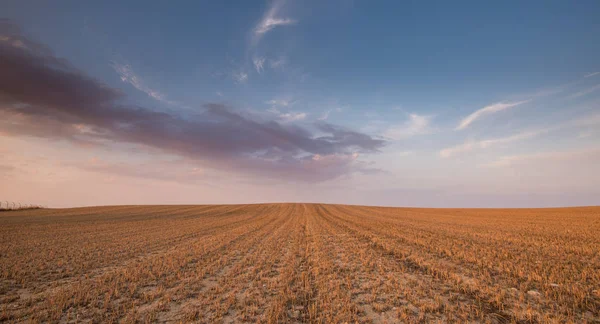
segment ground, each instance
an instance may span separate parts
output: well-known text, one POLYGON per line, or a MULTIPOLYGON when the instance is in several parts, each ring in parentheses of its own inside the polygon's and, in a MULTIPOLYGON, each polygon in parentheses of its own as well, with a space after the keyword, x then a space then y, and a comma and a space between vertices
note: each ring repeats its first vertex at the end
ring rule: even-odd
POLYGON ((15 322, 188 322, 217 323, 249 322, 288 323, 427 323, 431 322, 528 323, 600 322, 600 207, 544 209, 439 209, 393 208, 312 204, 258 204, 252 205, 156 206, 125 206, 9 211, 0 212, 0 321, 15 322))

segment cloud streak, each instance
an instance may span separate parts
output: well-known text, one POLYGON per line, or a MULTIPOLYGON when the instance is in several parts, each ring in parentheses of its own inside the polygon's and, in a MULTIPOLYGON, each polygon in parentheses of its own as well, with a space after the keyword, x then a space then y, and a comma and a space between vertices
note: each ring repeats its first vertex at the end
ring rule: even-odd
POLYGON ((466 128, 471 124, 477 120, 487 115, 495 113, 514 107, 524 104, 531 100, 525 100, 523 101, 513 102, 509 103, 501 102, 486 106, 472 113, 461 120, 459 124, 454 130, 462 130, 466 128))
POLYGON ((147 86, 141 78, 136 74, 134 72, 129 64, 122 64, 115 62, 111 62, 111 66, 119 76, 122 82, 128 83, 137 89, 145 93, 152 98, 158 101, 171 105, 175 106, 180 105, 174 101, 168 100, 164 94, 158 91, 147 86))
POLYGON ((589 73, 583 76, 586 78, 592 77, 596 75, 600 74, 600 72, 591 72, 593 73, 589 73))
POLYGON ((238 72, 234 72, 232 76, 236 83, 246 83, 248 79, 248 74, 242 71, 238 72))
POLYGON ((58 139, 84 145, 111 145, 115 143, 125 143, 180 156, 196 161, 201 165, 217 169, 244 172, 251 175, 303 181, 323 181, 354 172, 363 172, 366 168, 351 157, 358 153, 376 153, 385 145, 386 141, 330 124, 318 124, 310 128, 268 120, 260 120, 240 114, 230 107, 212 103, 204 104, 198 114, 184 117, 171 113, 152 111, 142 107, 124 104, 125 95, 121 91, 111 88, 79 71, 64 60, 56 57, 48 49, 23 37, 4 21, 0 25, 0 36, 11 39, 0 43, 0 132, 9 136, 32 136, 50 139, 58 139), (317 155, 331 157, 327 163, 312 158, 317 155), (13 46, 15 40, 22 42, 23 46, 13 46))
POLYGON ((547 133, 577 127, 588 127, 598 125, 600 125, 600 114, 593 114, 588 116, 571 120, 551 127, 517 133, 509 136, 499 138, 474 141, 468 141, 462 144, 443 149, 439 153, 442 158, 448 158, 458 154, 473 151, 477 149, 484 149, 501 144, 506 144, 536 137, 547 133))
POLYGON ((285 17, 280 17, 280 12, 285 2, 284 0, 274 0, 271 5, 262 18, 258 23, 253 30, 253 44, 256 45, 265 34, 277 27, 284 26, 293 25, 297 23, 297 20, 285 17))
POLYGON ((289 102, 284 100, 282 101, 274 100, 269 101, 273 106, 267 110, 268 112, 276 115, 278 120, 285 123, 290 122, 303 120, 307 117, 307 113, 303 112, 297 112, 291 111, 287 112, 283 112, 278 109, 277 106, 286 107, 290 104, 289 102))
POLYGON ((485 149, 498 144, 506 144, 517 141, 523 140, 537 136, 544 133, 548 132, 550 130, 537 130, 539 131, 534 131, 518 133, 510 136, 499 138, 482 140, 478 141, 468 141, 462 144, 447 148, 440 151, 440 156, 446 158, 454 156, 458 154, 473 151, 477 149, 485 149))
POLYGON ((574 98, 578 98, 600 90, 600 84, 594 86, 583 90, 575 93, 569 96, 569 98, 573 99, 574 98))

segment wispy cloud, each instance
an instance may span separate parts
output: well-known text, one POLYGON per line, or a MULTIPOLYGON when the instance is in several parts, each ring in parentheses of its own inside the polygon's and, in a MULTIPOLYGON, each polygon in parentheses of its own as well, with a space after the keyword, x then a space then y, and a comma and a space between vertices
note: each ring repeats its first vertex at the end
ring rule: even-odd
POLYGON ((265 33, 278 26, 290 25, 296 23, 296 20, 291 19, 287 18, 273 18, 269 17, 261 22, 261 23, 257 28, 255 31, 257 34, 261 34, 265 33))
POLYGON ((441 157, 446 158, 456 155, 456 154, 468 152, 473 150, 478 144, 477 142, 473 141, 469 141, 462 144, 447 148, 441 150, 439 153, 441 157))
POLYGON ((284 57, 280 57, 280 58, 273 60, 269 60, 269 64, 271 68, 276 70, 279 69, 283 69, 284 67, 287 63, 287 59, 284 57))
POLYGON ((171 105, 178 105, 178 103, 174 101, 168 100, 164 94, 158 91, 147 86, 143 80, 133 71, 132 67, 128 64, 122 64, 115 62, 111 62, 111 66, 117 73, 122 81, 128 83, 137 89, 145 93, 152 98, 158 101, 171 105))
POLYGON ((264 66, 266 59, 263 57, 256 57, 253 59, 253 63, 256 70, 259 74, 264 70, 264 66))
POLYGON ((303 120, 307 117, 307 114, 303 112, 287 112, 289 113, 285 113, 281 114, 278 116, 281 121, 285 122, 289 122, 303 120))
POLYGON ((276 115, 276 119, 282 122, 289 122, 303 120, 307 117, 307 113, 303 112, 295 112, 293 111, 283 112, 278 109, 278 107, 286 108, 290 103, 286 101, 271 100, 270 102, 273 106, 267 110, 270 113, 276 115))
POLYGON ((318 117, 318 121, 319 120, 323 121, 328 119, 331 112, 331 110, 326 110, 322 115, 318 117))
POLYGON ((271 5, 263 17, 255 27, 253 30, 253 43, 256 44, 264 34, 279 26, 283 26, 296 24, 297 20, 285 17, 280 17, 280 12, 285 2, 284 0, 274 0, 271 5))
POLYGON ((573 94, 568 97, 569 98, 576 98, 584 96, 596 91, 600 90, 600 84, 594 86, 583 90, 573 94))
POLYGON ((321 114, 322 115, 318 117, 318 120, 325 121, 323 120, 327 120, 332 112, 342 112, 343 108, 339 107, 335 107, 337 108, 328 109, 321 114))
POLYGON ((234 72, 232 75, 233 78, 236 83, 246 83, 248 79, 248 75, 247 73, 243 71, 238 71, 240 72, 234 72))
POLYGON ((490 105, 484 107, 474 112, 462 119, 458 126, 457 125, 456 130, 462 130, 466 128, 475 121, 483 116, 491 114, 524 104, 531 100, 523 100, 525 101, 511 102, 507 103, 503 102, 497 103, 490 105))
POLYGON ((596 75, 600 74, 600 70, 599 72, 592 72, 585 75, 583 76, 586 78, 592 77, 596 75))
POLYGON ((448 158, 456 155, 462 153, 473 151, 477 149, 485 149, 500 144, 506 144, 517 141, 528 139, 542 134, 551 131, 550 129, 542 129, 544 130, 529 131, 523 132, 508 136, 499 138, 489 139, 476 141, 472 140, 466 142, 455 146, 443 149, 439 153, 441 157, 448 158))
POLYGON ((533 164, 553 162, 584 161, 583 162, 587 161, 595 164, 600 162, 600 148, 591 148, 591 149, 564 151, 557 151, 529 154, 506 156, 502 157, 496 161, 485 165, 488 167, 507 167, 525 164, 533 164))
POLYGON ((459 145, 444 149, 439 152, 440 156, 446 158, 462 153, 473 151, 477 149, 485 149, 500 144, 506 144, 532 138, 536 137, 543 134, 570 128, 595 126, 596 125, 600 125, 600 114, 593 114, 591 115, 575 119, 550 127, 534 130, 521 132, 505 137, 475 141, 471 140, 459 145))
POLYGON ((383 135, 387 137, 395 140, 399 140, 404 139, 418 135, 426 134, 432 132, 431 125, 431 121, 434 116, 421 115, 413 113, 408 115, 409 119, 400 125, 394 126, 388 129, 383 135))
POLYGON ((267 101, 267 103, 274 107, 287 107, 292 106, 295 102, 294 100, 286 99, 274 99, 267 101))
POLYGON ((471 140, 459 145, 447 148, 440 151, 440 156, 446 158, 454 156, 458 154, 473 151, 477 149, 484 149, 500 144, 506 144, 531 138, 549 132, 553 129, 543 129, 539 130, 522 132, 516 134, 504 137, 499 138, 482 140, 478 141, 471 140))

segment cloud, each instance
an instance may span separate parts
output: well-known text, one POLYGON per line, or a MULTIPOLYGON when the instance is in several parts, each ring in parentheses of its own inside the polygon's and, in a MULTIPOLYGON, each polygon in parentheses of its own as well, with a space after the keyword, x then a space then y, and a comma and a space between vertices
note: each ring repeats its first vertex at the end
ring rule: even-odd
POLYGON ((600 114, 593 114, 591 115, 575 119, 555 125, 550 127, 534 130, 520 132, 509 136, 499 138, 474 141, 468 141, 462 144, 444 149, 439 152, 440 156, 446 158, 462 153, 469 152, 478 149, 485 149, 500 144, 506 144, 536 137, 540 135, 569 128, 586 127, 600 125, 600 114))
POLYGON ((342 112, 343 109, 340 107, 338 107, 334 109, 329 109, 323 112, 319 118, 318 119, 318 120, 323 121, 327 120, 332 112, 342 112))
POLYGON ((267 101, 267 103, 274 107, 288 107, 294 104, 295 102, 294 100, 286 99, 274 99, 267 101))
POLYGON ((287 18, 273 18, 269 17, 265 19, 264 19, 255 30, 255 33, 260 34, 261 34, 265 33, 278 26, 290 25, 296 23, 296 20, 291 19, 287 18))
POLYGON ((212 103, 204 104, 198 114, 184 117, 171 113, 153 111, 142 107, 124 104, 125 95, 120 91, 112 88, 86 75, 63 60, 56 57, 42 46, 14 34, 7 35, 5 26, 0 24, 0 36, 21 40, 26 47, 15 46, 8 42, 0 41, 0 132, 9 136, 32 136, 75 143, 85 146, 123 144, 129 144, 178 156, 196 161, 203 167, 240 172, 256 176, 303 181, 322 181, 359 170, 357 162, 342 158, 357 153, 377 153, 387 142, 361 133, 330 124, 319 123, 308 128, 292 124, 283 124, 273 120, 260 120, 238 113, 231 107, 212 103), (324 170, 317 170, 321 164, 312 162, 311 156, 339 156, 337 169, 328 164, 324 170))
POLYGON ((476 111, 461 120, 461 121, 455 130, 462 130, 468 127, 472 123, 478 119, 486 115, 502 111, 528 102, 531 100, 525 100, 523 101, 514 102, 508 103, 497 103, 487 106, 476 111))
MULTIPOLYGON (((295 121, 304 120, 307 116, 307 114, 303 112, 282 112, 277 108, 277 104, 271 103, 275 100, 271 100, 273 101, 268 102, 273 104, 273 106, 267 110, 269 112, 277 116, 276 118, 280 121, 283 122, 291 122, 295 121)), ((288 104, 285 100, 284 102, 279 104, 279 105, 283 107, 287 107, 288 104)))
POLYGON ((287 59, 284 57, 280 57, 279 59, 273 60, 269 60, 269 64, 272 69, 283 69, 284 67, 287 63, 287 59))
POLYGON ((318 117, 318 120, 323 121, 328 119, 331 112, 331 110, 326 110, 322 115, 318 117))
POLYGON ((318 130, 325 134, 327 134, 316 138, 319 140, 336 143, 339 145, 348 146, 349 144, 364 148, 362 150, 356 152, 370 152, 377 151, 386 142, 380 139, 376 139, 368 135, 325 122, 321 122, 316 125, 318 130))
POLYGON ((307 114, 303 112, 290 112, 288 113, 280 114, 279 117, 282 121, 287 122, 303 120, 307 117, 307 114))
POLYGON ((248 74, 242 71, 238 72, 234 72, 232 76, 236 83, 245 83, 248 79, 248 74))
POLYGON ((600 90, 600 84, 599 84, 597 85, 596 85, 587 89, 580 91, 569 96, 568 98, 576 98, 584 96, 596 91, 600 90))
POLYGON ((264 64, 266 60, 265 58, 260 58, 256 57, 253 59, 253 63, 257 72, 260 74, 264 69, 264 64))
POLYGON ((135 87, 137 89, 145 93, 149 96, 158 101, 171 105, 180 105, 174 101, 168 100, 164 94, 147 86, 140 77, 136 74, 134 72, 129 64, 122 64, 115 62, 111 62, 112 68, 117 72, 120 77, 121 81, 128 83, 135 87))
MULTIPOLYGON (((570 162, 574 161, 583 162, 590 162, 597 166, 600 161, 600 148, 591 148, 593 149, 575 150, 567 151, 549 152, 530 154, 506 156, 494 162, 484 165, 488 167, 513 167, 513 166, 529 164, 537 165, 550 162, 556 163, 563 162, 570 162)), ((570 168, 573 164, 569 164, 570 168)))
POLYGON ((389 128, 384 134, 384 136, 395 140, 400 140, 415 136, 429 133, 432 131, 430 125, 433 117, 429 116, 412 113, 413 114, 409 114, 409 119, 404 123, 400 125, 389 128))
POLYGON ((439 153, 441 157, 446 158, 453 156, 459 153, 462 153, 471 151, 475 147, 476 143, 472 141, 469 141, 462 144, 447 148, 441 150, 439 153))
POLYGON ((591 77, 592 77, 596 75, 600 74, 600 72, 591 72, 593 73, 589 73, 583 76, 586 78, 591 77))
POLYGON ((292 19, 288 18, 279 17, 281 9, 286 2, 283 0, 274 0, 271 5, 267 11, 259 22, 253 30, 253 43, 257 44, 262 36, 273 29, 279 26, 284 26, 296 24, 297 20, 292 19))
POLYGON ((498 144, 507 144, 513 142, 531 138, 550 131, 549 129, 542 130, 523 132, 512 135, 506 137, 476 141, 471 140, 459 145, 447 148, 440 151, 440 156, 446 158, 451 157, 458 154, 463 153, 469 152, 478 149, 485 149, 498 144))

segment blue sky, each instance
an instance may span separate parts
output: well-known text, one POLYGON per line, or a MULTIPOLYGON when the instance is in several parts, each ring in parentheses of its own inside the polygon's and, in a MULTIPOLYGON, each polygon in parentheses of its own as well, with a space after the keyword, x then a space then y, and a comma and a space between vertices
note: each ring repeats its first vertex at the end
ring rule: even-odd
MULTIPOLYGON (((23 44, 38 44, 52 51, 51 57, 63 60, 80 80, 69 83, 70 88, 48 91, 48 100, 53 100, 52 91, 75 95, 84 91, 76 86, 91 80, 87 90, 104 97, 99 88, 111 88, 103 102, 57 101, 57 107, 28 96, 5 80, 2 90, 4 123, 0 127, 3 156, 0 174, 4 179, 0 194, 14 200, 63 206, 122 203, 225 203, 278 201, 316 201, 341 203, 453 207, 588 205, 600 203, 600 118, 600 4, 596 1, 568 2, 544 1, 488 3, 480 2, 277 1, 232 3, 195 1, 172 3, 156 1, 51 2, 5 1, 0 7, 4 21, 1 34, 6 53, 16 60, 32 55, 48 66, 48 57, 23 44), (145 123, 120 119, 142 110, 145 123), (101 115, 107 101, 111 102, 110 124, 101 115), (164 112, 160 128, 154 118, 145 112, 164 112), (90 116, 85 105, 98 106, 98 115, 90 116), (134 134, 131 124, 149 126, 134 134), (70 136, 57 136, 57 127, 70 136)), ((13 65, 11 71, 29 90, 42 88, 13 65)))

